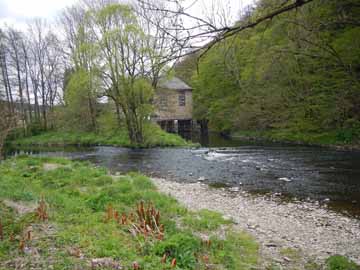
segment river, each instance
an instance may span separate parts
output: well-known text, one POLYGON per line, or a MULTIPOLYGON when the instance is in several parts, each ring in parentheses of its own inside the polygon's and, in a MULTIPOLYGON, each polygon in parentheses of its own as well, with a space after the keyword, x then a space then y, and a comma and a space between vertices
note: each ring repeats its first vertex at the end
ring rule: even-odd
POLYGON ((227 188, 231 191, 236 192, 244 191, 269 196, 278 196, 286 200, 302 200, 313 201, 325 204, 337 211, 354 216, 360 217, 360 152, 339 151, 318 147, 296 146, 223 139, 217 136, 213 136, 204 143, 208 146, 197 149, 169 148, 141 149, 131 149, 115 147, 71 147, 46 149, 13 149, 8 151, 8 155, 29 154, 43 156, 57 156, 68 157, 78 160, 86 160, 98 165, 104 166, 114 173, 119 172, 123 173, 133 171, 140 172, 150 176, 160 177, 175 181, 192 182, 200 181, 209 184, 214 187, 227 188))

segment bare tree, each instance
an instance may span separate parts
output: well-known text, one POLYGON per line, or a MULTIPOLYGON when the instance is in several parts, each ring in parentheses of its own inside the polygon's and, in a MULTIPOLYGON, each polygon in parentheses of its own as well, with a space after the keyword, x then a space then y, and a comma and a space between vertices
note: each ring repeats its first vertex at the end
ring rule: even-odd
POLYGON ((184 44, 179 42, 180 31, 178 29, 170 30, 175 25, 179 25, 180 18, 178 16, 174 16, 168 11, 166 9, 163 2, 154 0, 149 0, 146 2, 138 1, 133 4, 133 9, 138 18, 139 24, 146 37, 144 41, 146 46, 149 50, 148 51, 149 57, 147 58, 148 62, 142 65, 148 67, 148 72, 147 76, 151 79, 153 88, 156 88, 159 80, 169 69, 169 65, 172 61, 180 56, 184 48, 184 44), (158 11, 150 10, 147 8, 149 4, 158 6, 158 11))
POLYGON ((294 10, 312 2, 316 0, 287 0, 283 1, 278 5, 269 7, 268 11, 260 16, 242 16, 243 20, 236 23, 230 22, 227 18, 226 7, 212 7, 210 12, 203 17, 189 13, 191 7, 197 0, 193 2, 190 6, 184 6, 183 1, 179 0, 165 0, 161 1, 143 0, 136 0, 144 10, 143 13, 149 12, 157 14, 161 17, 165 14, 167 18, 176 22, 170 26, 166 26, 159 24, 151 18, 147 18, 150 23, 157 27, 167 35, 172 38, 174 43, 178 45, 179 54, 175 55, 170 59, 165 59, 172 61, 189 54, 200 52, 200 57, 222 40, 229 38, 249 28, 253 28, 263 22, 268 21, 284 13, 294 10))
POLYGON ((29 77, 29 65, 28 48, 28 44, 26 39, 22 39, 21 46, 22 47, 23 59, 24 63, 23 64, 24 73, 25 86, 27 101, 29 118, 29 122, 32 123, 33 122, 33 118, 31 102, 30 94, 29 77))
POLYGON ((29 25, 28 38, 29 51, 27 55, 27 63, 29 66, 29 74, 32 84, 36 113, 38 120, 41 113, 43 128, 47 129, 49 124, 48 113, 53 110, 56 100, 60 98, 61 94, 58 93, 61 92, 63 76, 65 68, 63 62, 63 54, 64 52, 61 47, 61 43, 57 36, 51 31, 50 27, 45 20, 36 19, 29 25))
POLYGON ((22 50, 22 38, 21 33, 12 28, 8 28, 7 33, 7 38, 9 46, 11 61, 12 59, 12 65, 15 71, 15 76, 17 81, 18 93, 20 104, 20 112, 23 127, 26 128, 28 125, 25 107, 24 104, 24 96, 22 76, 22 66, 24 65, 23 61, 22 50))
POLYGON ((0 116, 1 114, 0 121, 0 161, 3 157, 3 147, 6 139, 11 130, 15 127, 15 117, 14 115, 4 101, 1 100, 1 92, 0 95, 0 116))
POLYGON ((14 112, 14 104, 11 85, 10 82, 8 72, 7 57, 6 38, 4 33, 0 28, 0 65, 2 73, 1 72, 2 78, 3 86, 5 90, 7 103, 10 111, 14 112))
POLYGON ((46 69, 46 52, 48 44, 46 38, 47 24, 45 20, 39 19, 35 19, 29 26, 29 34, 31 45, 31 51, 34 65, 31 67, 38 70, 38 75, 32 78, 37 81, 33 82, 40 93, 41 105, 41 112, 43 124, 44 129, 47 129, 47 106, 48 104, 47 99, 46 79, 45 75, 46 69))

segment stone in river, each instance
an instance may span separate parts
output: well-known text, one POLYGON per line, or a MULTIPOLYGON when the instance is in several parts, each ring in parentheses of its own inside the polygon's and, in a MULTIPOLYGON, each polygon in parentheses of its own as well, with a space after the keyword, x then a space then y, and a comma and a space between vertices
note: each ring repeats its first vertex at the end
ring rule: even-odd
POLYGON ((285 182, 291 182, 292 180, 286 177, 282 177, 277 179, 285 182))

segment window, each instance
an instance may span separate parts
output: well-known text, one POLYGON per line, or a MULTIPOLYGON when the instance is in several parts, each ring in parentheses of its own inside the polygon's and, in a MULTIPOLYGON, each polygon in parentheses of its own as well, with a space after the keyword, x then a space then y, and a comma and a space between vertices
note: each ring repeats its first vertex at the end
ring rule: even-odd
POLYGON ((167 97, 165 96, 161 96, 159 101, 160 109, 161 109, 165 110, 167 107, 167 97))
POLYGON ((179 106, 185 106, 186 104, 186 97, 185 92, 180 92, 179 95, 179 106))

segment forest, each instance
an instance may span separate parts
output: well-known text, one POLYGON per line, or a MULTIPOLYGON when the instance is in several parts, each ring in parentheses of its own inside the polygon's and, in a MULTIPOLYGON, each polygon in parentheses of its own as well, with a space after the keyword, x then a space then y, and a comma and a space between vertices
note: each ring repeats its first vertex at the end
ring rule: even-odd
MULTIPOLYGON (((263 136, 274 139, 323 144, 358 144, 360 137, 360 13, 359 1, 345 0, 343 1, 315 1, 303 7, 281 15, 251 29, 247 29, 236 35, 220 42, 204 55, 198 54, 188 57, 175 67, 177 75, 194 86, 195 110, 196 118, 208 120, 210 129, 232 135, 263 136)), ((282 1, 260 1, 256 8, 248 10, 236 24, 242 25, 250 17, 260 17, 282 1)))

